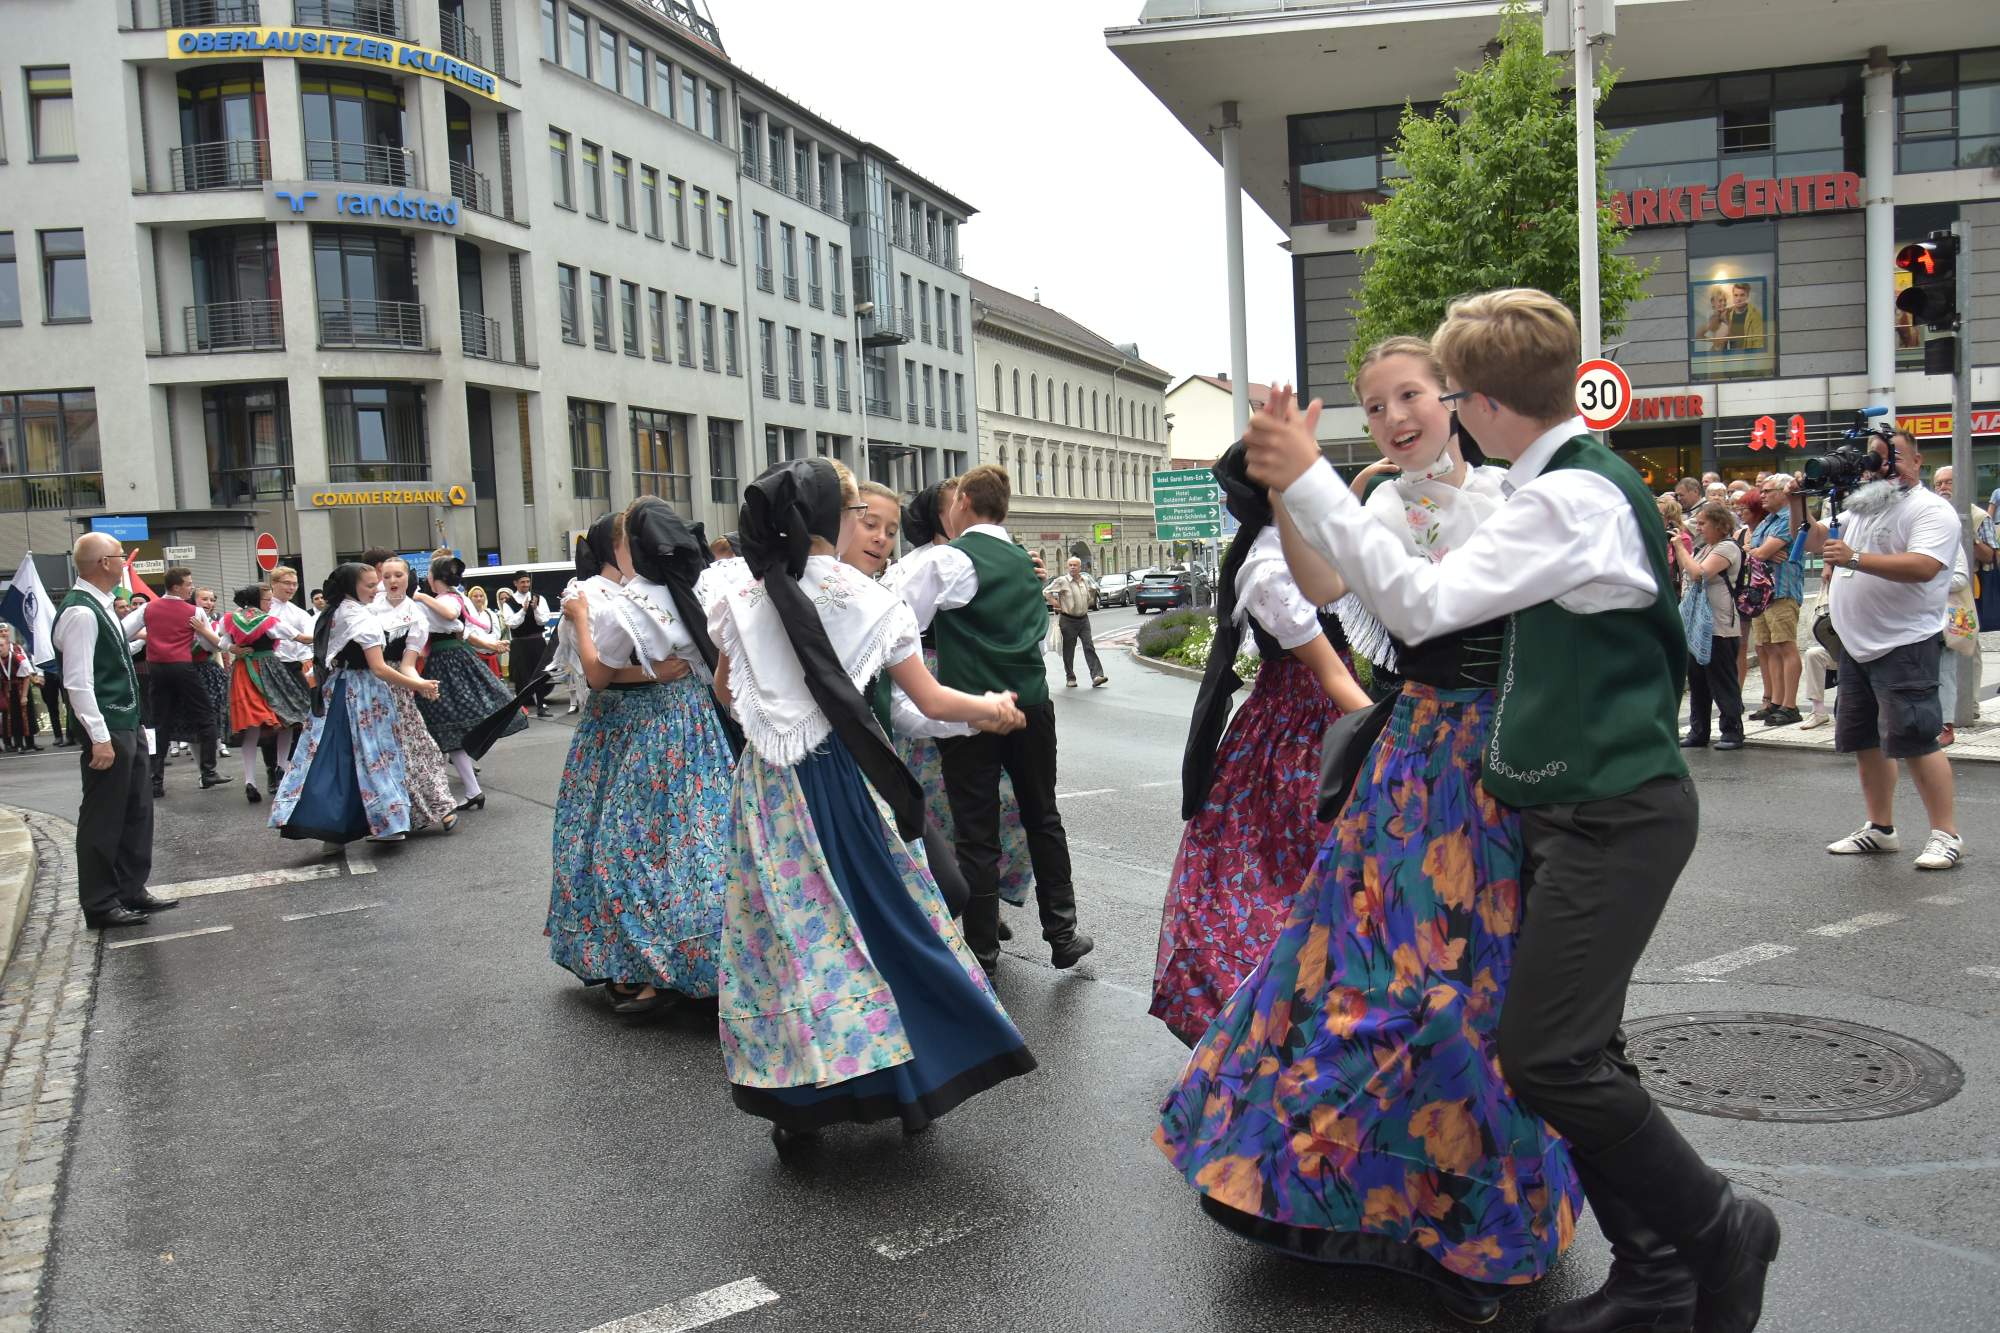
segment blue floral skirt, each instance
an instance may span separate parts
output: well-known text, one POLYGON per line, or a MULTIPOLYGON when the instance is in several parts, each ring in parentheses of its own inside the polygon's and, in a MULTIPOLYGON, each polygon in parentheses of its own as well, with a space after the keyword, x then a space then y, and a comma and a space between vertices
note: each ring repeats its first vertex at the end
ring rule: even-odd
POLYGON ((365 669, 333 671, 323 713, 311 716, 294 760, 274 794, 270 824, 288 838, 347 843, 367 837, 407 833, 412 825, 402 753, 394 735, 396 704, 390 687, 365 669))

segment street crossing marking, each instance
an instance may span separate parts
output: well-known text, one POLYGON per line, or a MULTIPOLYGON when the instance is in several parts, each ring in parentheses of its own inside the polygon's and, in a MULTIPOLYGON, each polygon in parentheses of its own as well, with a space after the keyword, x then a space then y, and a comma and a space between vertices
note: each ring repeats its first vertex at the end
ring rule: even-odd
POLYGON ((2000 980, 2000 966, 1975 966, 1966 969, 1968 975, 1989 979, 2000 980))
POLYGON ((1057 793, 1056 800, 1115 793, 1116 788, 1101 788, 1069 792, 1057 793))
POLYGON ((935 1224, 915 1227, 871 1238, 869 1246, 883 1257, 892 1261, 899 1261, 955 1241, 993 1224, 1000 1219, 993 1216, 982 1217, 961 1213, 935 1224))
POLYGON ((1957 896, 1940 894, 1921 898, 1916 901, 1924 904, 1940 906, 1952 906, 1961 905, 1968 900, 1957 896))
POLYGON ((109 949, 121 949, 192 937, 232 931, 235 927, 227 925, 185 930, 138 938, 130 938, 108 942, 105 947, 109 949))
POLYGON ((1826 925, 1810 929, 1807 933, 1822 937, 1835 938, 1853 935, 1865 930, 1898 923, 1906 919, 1903 914, 1891 912, 1871 912, 1826 925))
POLYGON ((1772 943, 1758 943, 1711 958, 1679 967, 1677 971, 1693 975, 1712 976, 1728 973, 1752 964, 1785 956, 1796 952, 1795 947, 1772 943))
POLYGON ((751 1277, 697 1294, 675 1303, 599 1325, 585 1333, 681 1333, 708 1325, 753 1308, 778 1301, 781 1297, 756 1278, 751 1277))
POLYGON ((336 865, 321 864, 305 867, 277 868, 243 874, 188 881, 164 886, 154 886, 154 891, 162 896, 181 898, 201 897, 285 884, 300 883, 340 877, 343 871, 336 865))
POLYGON ((314 918, 363 911, 384 905, 382 900, 314 911, 283 915, 279 920, 288 923, 314 918))

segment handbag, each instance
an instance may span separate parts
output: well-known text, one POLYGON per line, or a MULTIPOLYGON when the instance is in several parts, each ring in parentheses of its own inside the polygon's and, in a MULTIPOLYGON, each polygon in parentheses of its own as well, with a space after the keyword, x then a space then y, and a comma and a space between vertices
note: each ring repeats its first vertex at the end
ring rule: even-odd
POLYGON ((1836 664, 1841 660, 1843 646, 1837 632, 1833 627, 1829 607, 1822 604, 1811 625, 1811 633, 1816 642, 1836 664))
POLYGON ((1705 576, 1695 576, 1688 579, 1680 607, 1688 651, 1697 663, 1706 666, 1710 661, 1713 636, 1713 611, 1707 595, 1705 576))
POLYGON ((1977 606, 1970 586, 1949 592, 1944 632, 1945 645, 1950 651, 1969 656, 1978 650, 1977 606))
POLYGON ((1392 717, 1397 696, 1392 695, 1365 708, 1344 714, 1328 726, 1322 738, 1320 783, 1317 817, 1321 823, 1334 821, 1343 809, 1376 742, 1392 717))
POLYGON ((1734 601, 1740 617, 1744 619, 1755 619, 1766 610, 1775 596, 1775 580, 1769 563, 1748 553, 1749 549, 1744 540, 1747 529, 1739 530, 1736 540, 1740 555, 1739 566, 1733 589, 1734 601))

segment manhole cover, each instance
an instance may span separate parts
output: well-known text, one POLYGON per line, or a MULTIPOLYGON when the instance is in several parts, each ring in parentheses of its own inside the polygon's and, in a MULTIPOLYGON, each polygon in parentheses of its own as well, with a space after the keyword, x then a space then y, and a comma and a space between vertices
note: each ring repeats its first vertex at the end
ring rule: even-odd
POLYGON ((1964 1075, 1952 1060, 1930 1047, 1891 1032, 1835 1020, 1788 1014, 1725 1012, 1663 1015, 1633 1021, 1626 1026, 1627 1051, 1649 1092, 1663 1104, 1712 1116, 1753 1120, 1815 1122, 1870 1120, 1897 1116, 1939 1105, 1959 1093, 1964 1075))

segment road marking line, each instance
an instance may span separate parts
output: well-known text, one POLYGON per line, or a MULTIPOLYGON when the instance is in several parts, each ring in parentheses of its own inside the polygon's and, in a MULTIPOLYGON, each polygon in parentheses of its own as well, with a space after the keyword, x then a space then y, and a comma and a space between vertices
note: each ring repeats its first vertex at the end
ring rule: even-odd
POLYGON ((1181 785, 1180 778, 1139 784, 1137 789, 1150 789, 1162 787, 1181 785))
POLYGON ((694 1295, 683 1300, 597 1326, 585 1333, 681 1333, 708 1325, 753 1308, 778 1301, 781 1297, 756 1278, 751 1277, 694 1295))
POLYGON ((1758 943, 1711 958, 1679 967, 1676 971, 1688 974, 1710 976, 1731 972, 1748 965, 1781 957, 1796 952, 1795 947, 1771 943, 1758 943))
POLYGON ((342 872, 338 866, 322 864, 304 867, 270 869, 258 872, 196 880, 163 886, 154 886, 154 891, 162 896, 184 898, 208 896, 284 884, 299 883, 339 877, 342 872))
POLYGON ((109 949, 120 949, 192 937, 232 931, 234 926, 225 925, 167 933, 140 938, 134 938, 108 942, 105 947, 109 949))
POLYGON ((384 905, 383 901, 377 901, 315 911, 299 913, 281 916, 280 920, 287 923, 319 917, 356 912, 370 909, 384 905))
POLYGON ((1968 975, 1989 979, 2000 980, 2000 967, 1992 966, 1974 966, 1966 970, 1968 975))
POLYGON ((1069 792, 1057 793, 1056 800, 1078 797, 1111 794, 1117 790, 1112 788, 1100 788, 1069 792))
POLYGON ((1929 905, 1944 906, 1962 905, 1967 899, 1958 896, 1940 894, 1921 898, 1917 902, 1929 905))
POLYGON ((1835 938, 1853 935, 1865 930, 1897 923, 1906 919, 1903 914, 1890 912, 1874 912, 1863 914, 1841 921, 1810 929, 1807 933, 1817 936, 1835 938))
POLYGON ((364 861, 358 864, 352 860, 351 847, 343 847, 342 858, 349 875, 357 875, 372 874, 377 872, 377 866, 371 861, 364 861))
POLYGON ((886 1234, 869 1239, 870 1248, 886 1259, 899 1261, 955 1241, 993 1224, 1000 1220, 995 1216, 977 1216, 961 1213, 936 1224, 915 1227, 886 1234))

